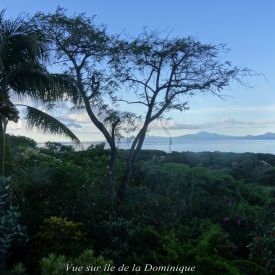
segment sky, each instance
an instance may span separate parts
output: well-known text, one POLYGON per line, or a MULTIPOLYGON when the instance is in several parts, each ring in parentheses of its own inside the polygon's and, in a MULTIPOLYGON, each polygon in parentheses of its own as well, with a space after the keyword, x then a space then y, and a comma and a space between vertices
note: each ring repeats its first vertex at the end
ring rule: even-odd
MULTIPOLYGON (((234 135, 261 134, 267 132, 275 132, 275 15, 275 0, 171 0, 138 0, 134 1, 124 0, 72 0, 59 1, 15 0, 0 0, 0 9, 6 9, 6 18, 16 17, 20 13, 27 13, 32 14, 38 11, 48 12, 53 11, 59 6, 66 8, 69 14, 84 12, 89 16, 96 15, 95 22, 99 24, 106 24, 110 33, 119 33, 123 32, 134 36, 139 34, 145 26, 153 30, 168 31, 178 37, 192 36, 204 43, 211 43, 216 44, 225 43, 230 50, 226 57, 235 65, 247 67, 257 72, 259 76, 251 78, 249 82, 251 88, 245 87, 235 84, 223 91, 225 96, 223 100, 211 95, 197 95, 189 99, 190 110, 183 112, 173 112, 169 113, 170 120, 163 123, 172 136, 176 136, 204 131, 223 134, 234 135)), ((102 139, 95 127, 91 124, 85 113, 76 113, 66 108, 62 110, 56 110, 55 115, 70 127, 73 132, 83 141, 96 141, 102 139)), ((26 129, 24 119, 17 123, 9 123, 8 132, 17 135, 25 135, 33 138, 40 143, 48 140, 64 140, 64 137, 60 137, 45 135, 34 129, 26 129)), ((149 135, 166 135, 166 133, 158 123, 151 127, 149 135)))

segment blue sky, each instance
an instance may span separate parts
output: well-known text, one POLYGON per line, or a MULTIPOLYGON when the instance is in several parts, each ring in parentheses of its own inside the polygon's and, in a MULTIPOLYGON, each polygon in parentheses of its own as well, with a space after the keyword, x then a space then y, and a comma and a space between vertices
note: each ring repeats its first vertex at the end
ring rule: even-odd
MULTIPOLYGON (((193 133, 204 130, 218 133, 235 135, 258 134, 266 132, 275 132, 275 20, 274 12, 275 8, 275 1, 271 0, 187 0, 138 0, 134 1, 118 0, 114 1, 108 0, 41 1, 27 0, 23 1, 11 0, 1 0, 0 7, 5 8, 7 17, 14 17, 23 12, 31 14, 39 10, 45 12, 55 10, 58 5, 67 9, 70 14, 76 12, 85 12, 91 16, 96 15, 95 23, 105 23, 108 27, 110 33, 124 32, 135 36, 146 26, 151 29, 172 31, 172 35, 179 36, 187 36, 191 35, 203 42, 216 44, 225 43, 231 50, 227 57, 235 65, 248 67, 266 76, 250 79, 252 89, 234 85, 223 92, 227 96, 225 101, 210 95, 204 96, 196 96, 190 99, 190 110, 184 113, 174 112, 170 113, 171 120, 166 124, 172 135, 179 135, 193 133)), ((65 110, 58 113, 59 118, 66 117, 68 123, 78 122, 81 127, 71 129, 84 141, 98 140, 100 137, 93 125, 90 124, 84 114, 75 114, 65 110)), ((43 135, 34 130, 25 130, 23 121, 16 125, 11 123, 8 130, 10 133, 27 135, 39 141, 52 140, 63 140, 64 138, 52 137, 43 135)), ((159 135, 165 135, 165 132, 156 125, 151 129, 150 134, 159 135)))

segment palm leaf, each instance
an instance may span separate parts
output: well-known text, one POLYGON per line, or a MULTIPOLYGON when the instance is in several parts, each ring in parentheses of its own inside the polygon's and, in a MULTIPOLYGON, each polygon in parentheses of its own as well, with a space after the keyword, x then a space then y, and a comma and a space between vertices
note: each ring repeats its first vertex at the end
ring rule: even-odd
POLYGON ((60 135, 62 135, 69 138, 78 145, 80 143, 79 139, 75 136, 71 130, 69 129, 62 123, 53 117, 46 113, 33 107, 24 105, 26 109, 25 114, 25 119, 26 117, 28 127, 35 127, 41 130, 45 133, 55 134, 60 135))
POLYGON ((25 63, 18 64, 16 68, 10 74, 9 78, 10 86, 13 91, 14 92, 21 97, 24 96, 29 96, 36 100, 43 99, 45 92, 50 88, 50 84, 49 75, 45 68, 44 68, 39 64, 32 62, 23 62, 25 63))
POLYGON ((46 68, 39 64, 32 62, 25 62, 18 65, 16 69, 12 73, 9 79, 11 88, 19 97, 28 96, 35 100, 41 100, 45 102, 52 102, 58 100, 71 100, 76 106, 80 106, 82 103, 82 98, 78 90, 74 80, 70 76, 63 74, 51 74, 47 72, 46 68))
POLYGON ((66 74, 51 74, 50 77, 51 85, 52 89, 48 89, 53 92, 49 98, 51 100, 65 99, 64 98, 70 99, 76 106, 80 106, 83 102, 83 99, 79 91, 75 82, 75 79, 70 76, 66 74), (61 94, 62 98, 59 98, 61 94))
POLYGON ((34 59, 39 58, 43 58, 45 53, 44 50, 44 45, 45 39, 43 34, 41 30, 40 30, 29 21, 19 15, 18 17, 12 20, 4 20, 4 9, 0 13, 0 26, 1 32, 5 39, 5 43, 7 44, 7 48, 9 49, 8 53, 16 53, 20 54, 26 58, 30 58, 34 59))

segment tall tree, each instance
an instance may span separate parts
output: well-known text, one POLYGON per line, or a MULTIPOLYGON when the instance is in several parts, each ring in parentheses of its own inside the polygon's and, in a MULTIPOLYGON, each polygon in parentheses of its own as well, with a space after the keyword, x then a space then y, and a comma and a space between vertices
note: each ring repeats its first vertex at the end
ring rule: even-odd
POLYGON ((117 193, 115 179, 115 167, 117 155, 117 137, 126 133, 136 133, 130 148, 124 177, 119 188, 119 196, 123 197, 129 184, 135 162, 143 144, 149 126, 152 122, 161 117, 169 110, 177 110, 182 111, 187 108, 188 97, 197 93, 209 92, 218 96, 223 88, 229 85, 231 80, 237 79, 243 71, 231 66, 229 62, 223 62, 219 60, 219 55, 223 50, 221 46, 203 44, 191 38, 177 39, 164 39, 154 33, 145 33, 131 41, 125 41, 108 36, 104 26, 98 27, 94 25, 93 20, 82 14, 70 17, 66 15, 63 9, 59 9, 53 14, 38 14, 35 19, 51 41, 50 48, 55 50, 56 63, 61 64, 65 73, 74 79, 78 90, 79 107, 85 109, 93 123, 103 135, 110 147, 111 155, 108 171, 109 195, 111 201, 115 200, 117 193), (126 104, 135 104, 139 106, 139 113, 125 112, 121 111, 126 104))
POLYGON ((130 181, 135 161, 143 145, 147 130, 150 124, 156 120, 163 117, 169 111, 174 110, 183 111, 188 109, 188 98, 199 93, 210 93, 219 96, 224 88, 229 85, 232 80, 242 81, 242 77, 249 72, 247 69, 241 69, 231 66, 230 62, 220 60, 220 56, 224 51, 224 45, 216 45, 204 44, 191 37, 170 39, 168 38, 163 38, 155 32, 144 32, 137 39, 124 43, 119 43, 116 49, 114 47, 113 63, 116 75, 127 88, 127 94, 117 96, 112 98, 116 102, 122 101, 128 104, 134 104, 138 105, 140 110, 143 110, 143 122, 133 140, 128 157, 124 177, 121 183, 119 191, 120 196, 123 196, 130 181))
MULTIPOLYGON (((111 97, 117 90, 118 84, 113 76, 108 69, 110 58, 110 48, 113 43, 113 38, 107 35, 106 30, 104 26, 95 26, 92 19, 87 17, 83 14, 75 16, 67 16, 64 10, 59 8, 55 13, 46 15, 40 13, 35 16, 34 20, 44 31, 49 41, 49 48, 52 49, 56 59, 56 64, 61 64, 60 69, 69 77, 74 79, 77 90, 75 96, 78 100, 77 108, 81 109, 85 109, 91 121, 103 135, 109 146, 111 154, 108 169, 108 174, 107 178, 108 184, 108 195, 111 202, 115 201, 116 195, 115 170, 117 155, 116 137, 118 137, 120 132, 126 129, 125 125, 129 125, 134 118, 130 112, 121 112, 115 109, 112 105, 111 97)), ((135 126, 131 125, 130 130, 135 126)))

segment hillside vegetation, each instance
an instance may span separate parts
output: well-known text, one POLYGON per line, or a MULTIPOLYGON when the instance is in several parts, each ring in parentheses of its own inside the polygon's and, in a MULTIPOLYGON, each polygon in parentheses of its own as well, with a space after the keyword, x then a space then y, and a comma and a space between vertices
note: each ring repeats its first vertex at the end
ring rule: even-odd
MULTIPOLYGON (((275 265, 274 258, 275 168, 275 155, 266 154, 208 153, 174 152, 170 154, 160 151, 143 150, 138 159, 126 198, 117 202, 116 207, 110 206, 107 199, 106 167, 109 160, 109 153, 103 145, 93 146, 84 151, 76 151, 71 147, 56 143, 46 143, 45 148, 38 148, 33 140, 23 137, 7 136, 6 172, 11 176, 8 182, 1 177, 0 198, 1 218, 0 255, 5 259, 9 271, 5 274, 87 274, 83 272, 66 272, 66 263, 77 265, 101 265, 110 264, 116 266, 124 264, 129 266, 150 264, 154 266, 175 265, 196 266, 196 274, 273 274, 275 265)), ((127 152, 121 149, 117 164, 118 178, 122 178, 127 152)), ((109 274, 100 271, 95 274, 109 274)))

